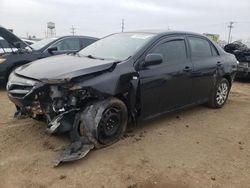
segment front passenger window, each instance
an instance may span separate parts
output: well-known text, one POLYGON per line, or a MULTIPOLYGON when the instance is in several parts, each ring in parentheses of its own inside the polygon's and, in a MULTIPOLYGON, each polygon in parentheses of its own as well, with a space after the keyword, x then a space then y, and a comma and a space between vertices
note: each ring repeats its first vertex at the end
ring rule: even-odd
POLYGON ((58 51, 75 51, 80 50, 81 46, 80 48, 80 42, 78 38, 68 38, 64 39, 58 42, 51 46, 53 47, 57 47, 58 51))
POLYGON ((149 53, 158 53, 162 55, 163 57, 163 62, 169 63, 173 62, 175 63, 180 62, 180 63, 187 58, 186 49, 185 41, 183 40, 172 40, 174 41, 169 41, 165 43, 159 45, 155 48, 149 53))

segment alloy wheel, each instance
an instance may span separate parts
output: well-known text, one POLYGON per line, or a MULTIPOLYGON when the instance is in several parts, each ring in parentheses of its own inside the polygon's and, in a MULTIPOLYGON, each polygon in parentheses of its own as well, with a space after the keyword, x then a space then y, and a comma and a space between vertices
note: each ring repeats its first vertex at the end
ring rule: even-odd
POLYGON ((229 91, 228 85, 224 82, 222 82, 219 86, 217 90, 216 97, 216 101, 218 105, 223 105, 225 102, 227 98, 228 94, 228 89, 229 91))

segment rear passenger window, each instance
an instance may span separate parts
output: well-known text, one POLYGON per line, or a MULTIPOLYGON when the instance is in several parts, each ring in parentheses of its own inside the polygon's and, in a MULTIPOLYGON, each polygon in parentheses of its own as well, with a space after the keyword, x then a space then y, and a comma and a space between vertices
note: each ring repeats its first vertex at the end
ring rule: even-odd
POLYGON ((186 46, 184 40, 172 40, 174 41, 169 41, 165 43, 159 45, 150 53, 160 53, 163 57, 163 62, 167 62, 165 63, 172 62, 181 62, 187 58, 186 50, 186 46))
POLYGON ((188 37, 189 39, 190 44, 191 48, 191 54, 193 58, 208 57, 212 56, 211 48, 209 42, 205 39, 200 38, 196 37, 188 37))

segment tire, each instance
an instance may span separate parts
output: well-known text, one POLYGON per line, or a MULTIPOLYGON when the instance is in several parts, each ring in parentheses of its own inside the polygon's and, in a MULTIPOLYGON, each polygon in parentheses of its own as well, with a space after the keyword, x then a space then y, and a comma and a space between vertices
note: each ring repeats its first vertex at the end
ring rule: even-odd
POLYGON ((84 111, 77 115, 76 116, 74 124, 71 133, 71 137, 72 141, 80 140, 84 140, 84 137, 94 144, 97 149, 104 146, 110 145, 118 141, 124 134, 126 130, 128 118, 127 108, 125 104, 120 100, 116 98, 112 97, 103 101, 99 101, 94 103, 87 106, 84 111))
POLYGON ((230 89, 230 85, 227 79, 223 78, 216 84, 216 85, 210 97, 208 105, 213 108, 219 108, 223 107, 227 100, 229 93, 230 89))

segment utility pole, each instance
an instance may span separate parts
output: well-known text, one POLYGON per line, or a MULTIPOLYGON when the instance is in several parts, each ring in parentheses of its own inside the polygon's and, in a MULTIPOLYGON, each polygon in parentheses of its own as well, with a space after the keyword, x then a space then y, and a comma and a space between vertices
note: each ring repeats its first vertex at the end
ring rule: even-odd
POLYGON ((122 27, 122 32, 124 32, 124 19, 122 19, 122 26, 121 29, 122 27))
POLYGON ((229 29, 228 42, 229 45, 231 38, 231 33, 232 29, 234 26, 232 25, 236 22, 230 21, 228 27, 229 29))
POLYGON ((73 28, 73 24, 71 28, 70 27, 71 32, 69 32, 73 34, 71 35, 75 35, 75 31, 76 29, 74 26, 73 28))

